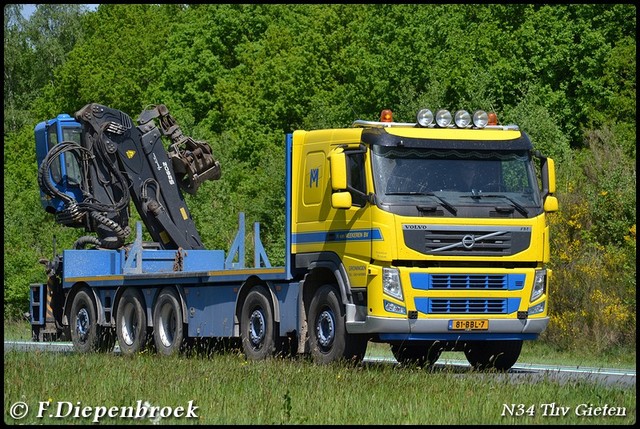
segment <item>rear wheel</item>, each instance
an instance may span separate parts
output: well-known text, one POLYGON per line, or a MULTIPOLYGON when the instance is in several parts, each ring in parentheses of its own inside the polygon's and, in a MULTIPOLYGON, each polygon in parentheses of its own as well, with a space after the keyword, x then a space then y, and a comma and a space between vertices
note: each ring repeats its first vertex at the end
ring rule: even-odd
POLYGON ((155 304, 153 313, 154 341, 158 353, 165 355, 172 355, 178 353, 181 349, 185 341, 182 309, 179 297, 173 288, 165 288, 160 293, 155 304))
POLYGON ((81 289, 76 294, 73 300, 70 315, 70 334, 72 342, 76 351, 83 353, 95 351, 109 351, 113 349, 115 341, 112 329, 102 327, 98 325, 97 312, 96 305, 93 299, 91 291, 87 289, 81 289))
POLYGON ((392 352, 395 358, 399 363, 404 364, 423 366, 429 367, 433 365, 440 357, 442 350, 439 341, 421 341, 419 342, 405 342, 398 344, 392 344, 391 347, 392 352))
POLYGON ((143 350, 147 341, 147 317, 142 295, 137 289, 127 288, 118 302, 116 321, 117 338, 121 352, 126 355, 133 355, 143 350))
POLYGON ((349 335, 346 330, 345 315, 336 287, 330 285, 324 285, 316 291, 310 303, 309 316, 310 331, 309 335, 311 356, 316 363, 325 364, 338 360, 348 360, 354 362, 360 362, 366 353, 367 337, 360 335, 349 335))
POLYGON ((263 286, 258 286, 249 292, 243 304, 240 323, 241 327, 242 347, 247 359, 254 360, 261 360, 273 355, 275 351, 275 339, 274 328, 275 324, 273 314, 267 290, 263 286))
POLYGON ((516 362, 520 354, 523 342, 522 340, 514 340, 512 341, 473 341, 465 344, 464 353, 469 363, 475 368, 480 370, 493 368, 499 371, 505 371, 511 368, 516 362))

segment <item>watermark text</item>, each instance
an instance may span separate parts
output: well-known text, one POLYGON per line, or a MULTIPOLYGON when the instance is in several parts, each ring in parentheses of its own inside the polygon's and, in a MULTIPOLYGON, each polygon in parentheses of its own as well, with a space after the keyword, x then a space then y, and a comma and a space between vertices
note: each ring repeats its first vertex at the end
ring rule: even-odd
MULTIPOLYGON (((169 406, 153 406, 147 401, 137 400, 135 405, 125 406, 101 406, 85 405, 80 402, 58 401, 38 401, 34 410, 36 419, 42 419, 46 417, 56 419, 88 419, 94 423, 98 423, 105 419, 149 419, 156 423, 165 418, 185 418, 190 419, 199 418, 197 412, 199 407, 191 400, 184 406, 173 407, 169 406)), ((30 411, 29 405, 25 402, 16 402, 10 407, 9 414, 15 420, 19 420, 28 416, 30 411)))

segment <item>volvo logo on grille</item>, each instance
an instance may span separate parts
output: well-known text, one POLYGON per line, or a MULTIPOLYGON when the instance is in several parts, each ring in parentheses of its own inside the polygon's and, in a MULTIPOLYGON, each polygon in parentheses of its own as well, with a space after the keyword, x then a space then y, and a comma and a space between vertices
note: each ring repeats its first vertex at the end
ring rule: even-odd
POLYGON ((474 235, 465 235, 462 239, 462 245, 467 249, 471 249, 474 245, 476 240, 474 235))

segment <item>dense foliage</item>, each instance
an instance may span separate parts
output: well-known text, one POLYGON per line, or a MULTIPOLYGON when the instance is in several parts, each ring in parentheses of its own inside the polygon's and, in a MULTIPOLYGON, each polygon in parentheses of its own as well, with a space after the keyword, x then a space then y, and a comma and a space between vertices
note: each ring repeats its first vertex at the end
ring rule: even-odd
POLYGON ((27 309, 29 283, 43 281, 44 273, 37 260, 52 256, 52 239, 55 235, 58 249, 68 248, 81 231, 62 228, 39 205, 33 135, 33 126, 62 112, 72 113, 93 101, 136 115, 151 104, 166 104, 188 135, 209 142, 223 167, 223 179, 202 186, 197 195, 186 198, 207 247, 228 250, 235 234, 238 211, 245 211, 248 223, 262 222, 261 236, 273 264, 283 260, 283 134, 298 129, 347 126, 355 119, 376 119, 381 108, 392 108, 398 121, 414 122, 413 113, 421 106, 495 110, 503 123, 516 123, 530 135, 537 149, 556 160, 561 211, 552 217, 553 319, 545 338, 560 347, 576 347, 578 339, 593 335, 601 348, 635 343, 636 103, 636 6, 628 4, 504 5, 401 4, 397 5, 340 4, 218 4, 212 5, 104 4, 89 12, 80 5, 40 4, 28 21, 21 16, 21 5, 4 6, 4 73, 4 314, 15 315, 27 309))

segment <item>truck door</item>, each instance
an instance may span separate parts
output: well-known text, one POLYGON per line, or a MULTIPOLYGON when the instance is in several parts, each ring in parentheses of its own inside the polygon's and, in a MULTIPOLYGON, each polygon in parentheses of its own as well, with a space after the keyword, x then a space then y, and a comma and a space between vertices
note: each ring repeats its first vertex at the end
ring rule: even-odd
POLYGON ((352 287, 366 287, 367 267, 371 257, 371 242, 375 238, 375 234, 371 227, 371 216, 368 204, 367 167, 367 151, 362 145, 355 148, 348 147, 344 149, 346 172, 346 190, 349 194, 351 204, 343 208, 332 207, 325 227, 328 232, 327 240, 334 252, 340 256, 347 272, 352 287))
POLYGON ((366 158, 366 152, 360 151, 346 151, 347 177, 348 188, 352 199, 352 206, 348 209, 336 210, 336 218, 332 229, 337 228, 338 231, 346 231, 343 262, 351 283, 351 287, 366 287, 367 267, 371 257, 371 242, 375 235, 371 227, 371 212, 367 203, 366 158))
MULTIPOLYGON (((342 166, 342 172, 348 184, 344 190, 349 198, 349 206, 342 208, 332 207, 332 187, 330 177, 330 157, 337 144, 331 142, 338 139, 334 136, 323 135, 312 141, 308 137, 304 144, 299 146, 302 150, 298 156, 294 155, 300 168, 295 169, 293 184, 294 192, 292 235, 292 253, 299 255, 314 254, 321 258, 336 257, 341 260, 350 279, 351 287, 366 287, 367 267, 370 259, 372 235, 370 210, 366 195, 368 190, 366 166, 367 155, 365 151, 359 149, 359 143, 349 144, 344 152, 346 156, 342 166)), ((358 142, 360 137, 350 130, 354 137, 358 142)), ((341 137, 341 144, 351 140, 341 137)))

